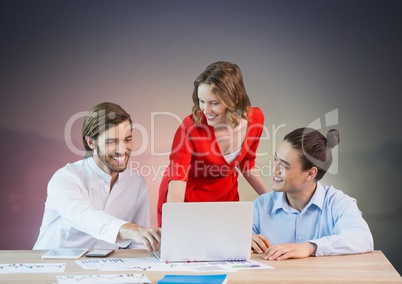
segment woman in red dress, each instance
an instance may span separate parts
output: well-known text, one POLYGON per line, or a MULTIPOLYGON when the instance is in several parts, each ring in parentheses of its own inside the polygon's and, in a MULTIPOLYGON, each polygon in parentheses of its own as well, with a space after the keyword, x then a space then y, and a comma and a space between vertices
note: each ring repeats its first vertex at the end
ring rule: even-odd
POLYGON ((238 201, 238 169, 257 193, 262 194, 268 191, 263 182, 255 165, 256 152, 264 126, 264 116, 260 108, 252 107, 244 86, 242 74, 239 67, 234 63, 220 61, 210 64, 194 83, 192 114, 185 118, 175 134, 170 155, 170 163, 161 182, 157 207, 158 219, 158 225, 161 226, 162 206, 165 202, 238 201))

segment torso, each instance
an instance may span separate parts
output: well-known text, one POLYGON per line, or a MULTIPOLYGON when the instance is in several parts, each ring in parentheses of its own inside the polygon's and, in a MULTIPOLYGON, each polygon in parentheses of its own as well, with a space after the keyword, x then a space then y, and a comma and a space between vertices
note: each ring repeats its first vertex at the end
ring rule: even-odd
POLYGON ((229 155, 239 150, 242 146, 246 136, 248 127, 248 123, 246 119, 242 119, 239 125, 234 129, 229 126, 225 127, 215 128, 214 131, 217 143, 220 149, 223 156, 229 155))

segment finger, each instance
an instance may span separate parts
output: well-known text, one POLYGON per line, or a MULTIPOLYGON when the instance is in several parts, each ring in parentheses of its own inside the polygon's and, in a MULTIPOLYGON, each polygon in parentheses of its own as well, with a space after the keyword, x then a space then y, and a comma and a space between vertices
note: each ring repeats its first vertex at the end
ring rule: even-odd
POLYGON ((276 260, 277 257, 281 255, 280 249, 281 248, 273 246, 275 247, 270 247, 264 254, 263 258, 269 260, 276 260))
POLYGON ((281 247, 277 249, 275 253, 270 256, 269 260, 284 260, 292 257, 292 250, 286 247, 281 247))
POLYGON ((152 233, 151 235, 150 233, 148 240, 150 244, 152 251, 157 251, 158 249, 158 242, 152 233))
POLYGON ((281 261, 281 260, 285 260, 292 257, 291 254, 292 253, 283 253, 282 255, 278 256, 276 260, 281 261))
POLYGON ((253 235, 252 241, 253 239, 252 247, 260 254, 264 253, 268 248, 269 246, 269 242, 267 238, 262 235, 253 235))
POLYGON ((263 252, 263 251, 260 247, 256 241, 252 240, 252 245, 251 243, 252 247, 252 250, 259 254, 262 254, 263 252))
POLYGON ((143 242, 143 244, 146 248, 148 252, 152 252, 153 250, 151 245, 147 238, 143 238, 142 244, 143 242))
POLYGON ((259 235, 261 239, 264 243, 266 247, 267 248, 271 246, 271 244, 268 238, 267 238, 263 235, 259 235))
POLYGON ((161 241, 161 231, 158 227, 158 229, 152 229, 152 233, 157 242, 160 243, 161 241))

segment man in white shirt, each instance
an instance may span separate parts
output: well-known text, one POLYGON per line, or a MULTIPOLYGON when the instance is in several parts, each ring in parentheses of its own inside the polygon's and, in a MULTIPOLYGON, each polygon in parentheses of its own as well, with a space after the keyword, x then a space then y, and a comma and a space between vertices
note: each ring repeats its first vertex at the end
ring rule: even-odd
POLYGON ((67 165, 57 171, 49 181, 43 219, 38 239, 33 249, 78 248, 100 249, 107 248, 113 249, 130 247, 145 246, 149 252, 158 250, 160 239, 160 230, 155 228, 149 228, 149 200, 147 186, 144 179, 137 173, 127 168, 132 148, 132 121, 130 115, 118 105, 106 102, 97 105, 88 113, 83 124, 82 138, 87 154, 85 159, 67 165))

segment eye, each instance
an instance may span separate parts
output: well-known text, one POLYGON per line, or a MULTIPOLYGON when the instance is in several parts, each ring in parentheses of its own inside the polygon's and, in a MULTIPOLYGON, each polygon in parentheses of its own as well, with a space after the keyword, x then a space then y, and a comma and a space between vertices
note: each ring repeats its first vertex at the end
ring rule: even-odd
POLYGON ((199 99, 199 103, 201 104, 205 102, 201 99, 199 99))
POLYGON ((219 104, 219 102, 212 102, 211 104, 214 106, 218 106, 219 104))

